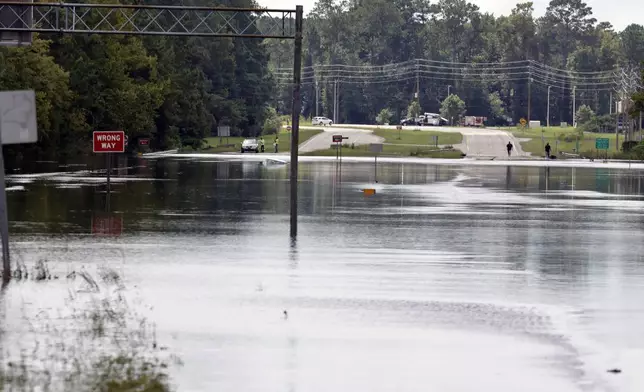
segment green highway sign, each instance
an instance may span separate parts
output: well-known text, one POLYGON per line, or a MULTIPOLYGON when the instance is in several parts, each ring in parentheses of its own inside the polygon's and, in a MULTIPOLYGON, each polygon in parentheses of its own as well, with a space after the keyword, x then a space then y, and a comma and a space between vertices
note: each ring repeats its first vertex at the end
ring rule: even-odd
POLYGON ((595 148, 598 150, 608 150, 609 148, 609 139, 607 138, 597 138, 596 141, 595 148))

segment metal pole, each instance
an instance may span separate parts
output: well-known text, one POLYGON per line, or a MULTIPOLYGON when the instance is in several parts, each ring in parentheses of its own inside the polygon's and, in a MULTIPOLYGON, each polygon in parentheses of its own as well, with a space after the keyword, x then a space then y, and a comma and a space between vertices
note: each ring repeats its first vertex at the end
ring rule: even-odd
POLYGON ((301 103, 300 89, 301 85, 302 40, 303 24, 303 6, 297 5, 296 10, 295 28, 296 28, 294 47, 293 89, 292 120, 291 154, 290 173, 290 236, 294 239, 297 235, 297 225, 298 187, 298 154, 299 132, 299 118, 301 103))
POLYGON ((106 212, 110 212, 110 206, 111 184, 111 180, 112 160, 111 153, 107 153, 106 156, 106 168, 107 176, 106 197, 106 212))
POLYGON ((528 110, 527 127, 530 128, 531 112, 531 90, 532 78, 529 79, 528 90, 528 110))
POLYGON ((573 123, 573 127, 576 127, 576 86, 573 86, 573 123))
POLYGON ((620 118, 619 107, 619 102, 616 102, 616 128, 615 132, 616 136, 616 144, 615 142, 616 147, 616 151, 619 151, 619 122, 620 118))
POLYGON ((377 177, 377 154, 376 152, 375 157, 374 173, 375 183, 377 183, 378 182, 377 177))
POLYGON ((448 86, 448 94, 446 95, 450 96, 451 87, 453 86, 449 85, 448 86))
POLYGON ((319 85, 317 79, 316 82, 316 111, 315 109, 316 117, 320 116, 319 115, 319 101, 320 97, 319 90, 319 85))
POLYGON ((420 105, 420 80, 418 64, 418 60, 416 60, 416 98, 419 105, 420 105))
POLYGON ((8 282, 11 278, 11 270, 9 246, 8 211, 7 204, 5 180, 5 173, 3 152, 2 139, 2 108, 0 108, 0 230, 2 237, 2 247, 3 269, 3 281, 8 282))
POLYGON ((547 127, 550 127, 550 91, 552 86, 548 86, 547 97, 547 127))
POLYGON ((610 92, 610 96, 609 109, 609 114, 613 115, 611 114, 613 113, 612 111, 612 103, 613 97, 612 92, 610 92))

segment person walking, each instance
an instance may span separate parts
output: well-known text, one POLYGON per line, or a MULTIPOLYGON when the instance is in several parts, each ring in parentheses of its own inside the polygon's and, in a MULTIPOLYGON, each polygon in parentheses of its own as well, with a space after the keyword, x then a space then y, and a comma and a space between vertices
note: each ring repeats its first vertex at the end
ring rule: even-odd
POLYGON ((551 155, 551 147, 548 142, 545 146, 546 159, 550 159, 551 155))
POLYGON ((260 149, 263 154, 265 151, 265 145, 264 138, 262 137, 260 137, 260 142, 259 140, 260 145, 260 149))
POLYGON ((274 152, 277 153, 278 153, 278 147, 279 143, 278 141, 278 137, 276 137, 274 143, 274 152))
POLYGON ((507 151, 509 158, 511 155, 511 154, 513 147, 512 143, 509 141, 507 145, 506 144, 507 151))

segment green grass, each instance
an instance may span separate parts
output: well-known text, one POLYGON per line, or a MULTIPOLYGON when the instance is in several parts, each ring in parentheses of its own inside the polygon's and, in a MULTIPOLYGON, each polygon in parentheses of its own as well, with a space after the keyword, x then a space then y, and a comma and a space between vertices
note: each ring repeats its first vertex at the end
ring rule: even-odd
MULTIPOLYGON (((544 127, 542 128, 519 129, 515 128, 503 128, 518 138, 530 138, 530 141, 520 142, 524 151, 529 152, 536 156, 545 156, 544 147, 546 143, 550 143, 552 149, 551 154, 562 152, 575 153, 577 146, 576 137, 578 134, 578 130, 571 127, 544 127)), ((609 148, 608 152, 610 157, 616 153, 616 137, 614 133, 594 133, 584 132, 582 137, 579 141, 579 150, 583 156, 593 156, 596 154, 595 147, 595 142, 597 138, 605 138, 609 139, 609 148)), ((620 145, 624 140, 620 134, 620 145)))
MULTIPOLYGON (((378 156, 385 156, 410 157, 443 158, 458 159, 462 158, 460 150, 444 150, 438 149, 432 146, 417 146, 395 145, 385 145, 382 152, 378 156)), ((360 145, 352 148, 348 145, 343 145, 342 152, 342 156, 361 157, 374 157, 374 153, 370 151, 369 145, 360 145)), ((336 149, 331 148, 324 150, 320 150, 304 154, 310 156, 336 156, 336 149)))
MULTIPOLYGON (((201 152, 213 153, 234 152, 240 152, 241 144, 245 138, 243 137, 236 137, 222 138, 221 143, 219 137, 210 137, 205 139, 208 147, 204 148, 201 152), (232 144, 234 146, 228 146, 228 144, 232 144)), ((279 152, 286 152, 290 151, 290 140, 291 132, 285 130, 279 133, 278 143, 279 147, 279 152)), ((299 132, 299 141, 301 145, 303 143, 312 137, 322 132, 322 129, 317 130, 301 129, 299 132)), ((265 152, 273 152, 273 143, 275 139, 275 135, 264 135, 265 147, 265 152)))
POLYGON ((398 144, 431 145, 434 143, 433 136, 438 136, 438 145, 453 145, 461 143, 463 138, 462 134, 457 132, 447 132, 425 131, 402 130, 380 129, 376 129, 372 131, 377 136, 385 138, 385 143, 398 144))

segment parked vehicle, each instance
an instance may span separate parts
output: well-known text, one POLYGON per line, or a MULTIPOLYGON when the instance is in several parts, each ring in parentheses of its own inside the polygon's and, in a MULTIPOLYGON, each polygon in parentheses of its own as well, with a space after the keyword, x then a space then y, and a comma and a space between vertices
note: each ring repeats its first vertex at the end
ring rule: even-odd
POLYGON ((312 121, 312 125, 316 126, 317 125, 329 126, 333 125, 333 121, 331 119, 324 117, 314 117, 312 121))
POLYGON ((471 116, 465 116, 462 121, 462 125, 466 126, 475 127, 482 127, 485 125, 484 122, 487 121, 487 117, 471 116))
POLYGON ((241 153, 243 153, 247 151, 254 151, 255 153, 259 153, 259 144, 257 140, 255 139, 246 139, 242 142, 241 149, 241 153))
POLYGON ((419 125, 418 120, 413 118, 406 118, 402 120, 400 124, 404 126, 408 126, 419 125))

